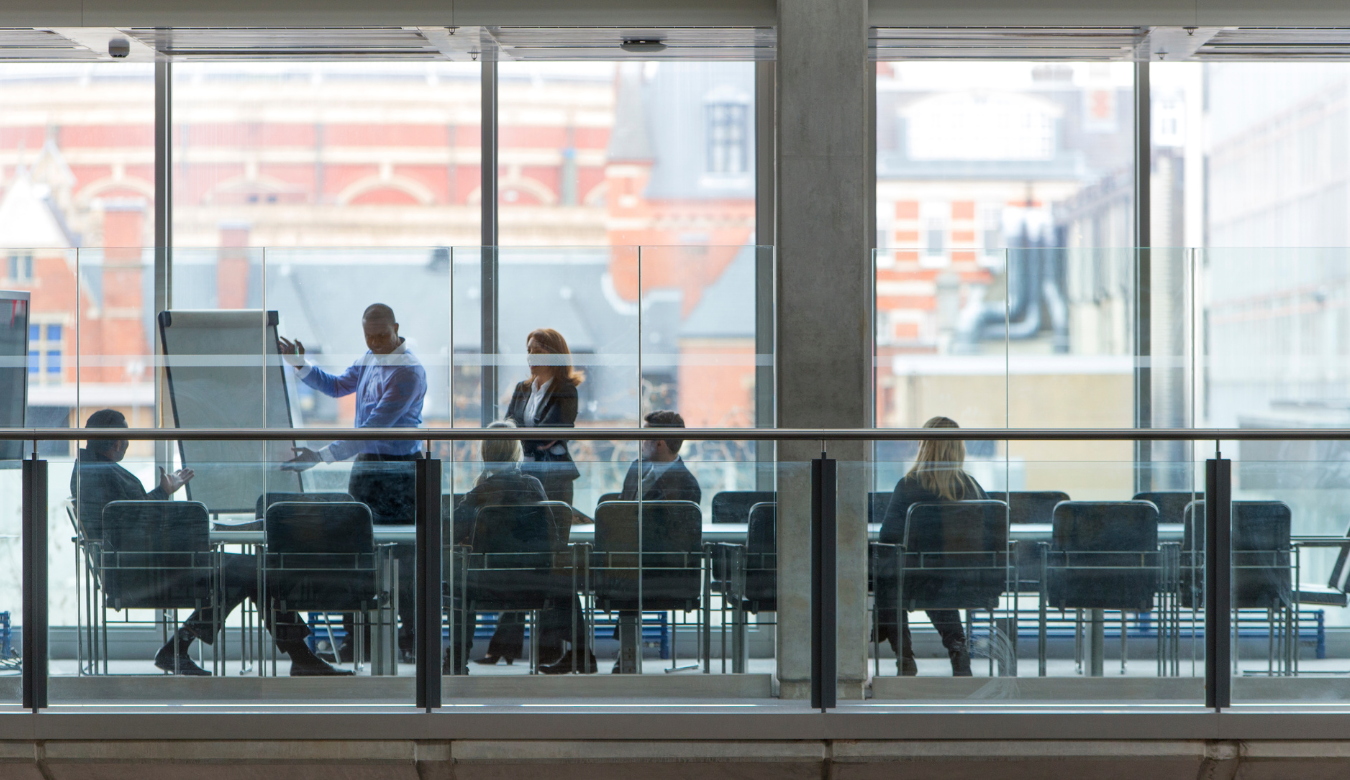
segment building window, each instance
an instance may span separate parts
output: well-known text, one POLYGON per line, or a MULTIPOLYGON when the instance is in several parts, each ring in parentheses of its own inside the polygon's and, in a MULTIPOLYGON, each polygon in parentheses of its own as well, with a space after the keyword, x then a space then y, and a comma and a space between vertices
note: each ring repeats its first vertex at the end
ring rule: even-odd
POLYGON ((31 252, 16 252, 9 254, 7 260, 7 279, 16 282, 30 282, 33 278, 33 257, 31 252))
POLYGON ((707 105, 708 137, 707 169, 710 174, 743 174, 748 172, 749 140, 748 122, 749 116, 749 106, 744 103, 713 103, 707 105))
POLYGON ((939 257, 945 254, 946 248, 946 222, 937 218, 931 218, 926 221, 925 229, 926 247, 926 254, 930 257, 939 257))
POLYGON ((44 384, 60 383, 63 366, 63 344, 64 326, 59 323, 32 323, 29 327, 28 359, 29 381, 44 384))

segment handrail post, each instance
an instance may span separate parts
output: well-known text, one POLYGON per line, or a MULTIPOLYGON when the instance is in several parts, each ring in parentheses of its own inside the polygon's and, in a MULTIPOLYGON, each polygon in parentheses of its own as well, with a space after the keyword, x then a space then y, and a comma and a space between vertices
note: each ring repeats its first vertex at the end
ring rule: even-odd
POLYGON ((837 674, 836 651, 837 634, 836 527, 836 461, 825 457, 822 451, 822 457, 812 461, 812 534, 811 557, 812 580, 811 607, 811 707, 823 711, 837 706, 837 674))
POLYGON ((48 562, 47 558, 48 474, 47 461, 37 459, 35 446, 32 458, 22 462, 22 502, 21 519, 22 549, 22 706, 35 713, 48 705, 48 562))
POLYGON ((416 460, 416 539, 415 620, 416 706, 430 712, 442 705, 440 671, 441 643, 441 577, 442 573, 441 460, 432 458, 416 460))
POLYGON ((1206 461, 1205 520, 1205 647, 1206 706, 1218 711, 1231 706, 1231 476, 1231 460, 1218 457, 1206 461))

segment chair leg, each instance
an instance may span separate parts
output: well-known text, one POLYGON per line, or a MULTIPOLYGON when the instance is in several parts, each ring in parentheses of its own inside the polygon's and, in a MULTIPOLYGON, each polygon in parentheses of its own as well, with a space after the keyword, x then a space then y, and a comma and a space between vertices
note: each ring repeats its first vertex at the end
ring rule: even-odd
POLYGON ((1120 632, 1121 669, 1119 674, 1125 675, 1127 671, 1127 623, 1128 617, 1126 612, 1122 609, 1121 613, 1120 632))

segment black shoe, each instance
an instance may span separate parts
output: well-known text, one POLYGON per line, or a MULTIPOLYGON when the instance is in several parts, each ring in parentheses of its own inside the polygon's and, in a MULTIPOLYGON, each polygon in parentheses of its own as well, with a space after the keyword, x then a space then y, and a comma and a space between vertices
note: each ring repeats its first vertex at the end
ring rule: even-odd
POLYGON ((185 676, 211 676, 210 672, 197 665, 192 659, 188 650, 191 641, 183 642, 177 636, 163 646, 158 652, 154 660, 154 664, 157 668, 170 673, 185 676))
POLYGON ((611 674, 617 674, 621 673, 620 662, 616 660, 611 670, 611 674))
POLYGON ((336 668, 323 661, 314 654, 303 640, 277 642, 277 648, 290 658, 291 663, 290 676, 295 677, 320 676, 354 676, 354 671, 336 668))
MULTIPOLYGON (((562 656, 556 663, 539 667, 538 671, 543 674, 565 674, 573 672, 573 652, 569 651, 562 656)), ((582 674, 594 674, 599 670, 594 654, 588 651, 584 662, 577 662, 576 671, 582 674)))
POLYGON ((441 670, 442 676, 468 675, 469 671, 467 665, 462 665, 457 671, 455 668, 451 651, 447 650, 444 655, 441 670))
POLYGON ((911 656, 902 658, 899 665, 899 670, 900 676, 917 676, 917 665, 914 658, 911 656))
POLYGON ((348 640, 341 643, 338 649, 337 661, 341 663, 354 663, 354 643, 348 640))

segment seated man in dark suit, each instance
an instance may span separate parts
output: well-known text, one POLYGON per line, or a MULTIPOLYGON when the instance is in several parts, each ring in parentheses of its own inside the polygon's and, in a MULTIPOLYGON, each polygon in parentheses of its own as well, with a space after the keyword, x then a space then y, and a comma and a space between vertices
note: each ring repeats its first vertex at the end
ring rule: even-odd
MULTIPOLYGON (((661 439, 641 441, 641 456, 631 464, 625 478, 620 497, 622 501, 680 501, 701 502, 701 489, 697 480, 684 464, 679 455, 683 439, 661 439)), ((668 410, 651 412, 644 419, 646 428, 686 428, 681 414, 668 410)), ((637 614, 621 610, 620 619, 633 619, 637 614)), ((620 662, 616 660, 612 672, 620 672, 620 662)), ((619 637, 619 626, 615 627, 615 637, 619 637)))
MULTIPOLYGON (((682 501, 701 502, 701 489, 697 480, 686 467, 679 455, 683 439, 644 440, 641 444, 641 458, 632 463, 625 477, 620 500, 629 501, 682 501), (641 474, 641 492, 639 496, 639 470, 641 474)), ((663 410, 650 413, 645 418, 646 427, 684 428, 685 424, 681 415, 673 411, 663 410)))
MULTIPOLYGON (((160 469, 160 485, 148 493, 134 475, 119 464, 129 448, 129 440, 88 440, 86 448, 80 450, 71 479, 71 489, 77 509, 77 518, 89 541, 101 542, 103 538, 102 517, 104 508, 113 501, 165 500, 195 476, 191 469, 185 468, 170 474, 160 469)), ((155 666, 164 671, 193 676, 210 676, 208 672, 193 662, 188 649, 195 638, 211 645, 214 641, 215 616, 211 607, 194 612, 154 657, 155 666)), ((343 675, 353 672, 335 669, 316 657, 303 640, 311 632, 293 611, 277 614, 275 625, 270 626, 278 648, 291 658, 291 676, 343 675)), ((251 555, 227 554, 221 556, 221 592, 219 599, 225 616, 247 598, 257 601, 256 561, 251 555)), ((128 428, 124 414, 105 408, 90 415, 86 428, 128 428)))

